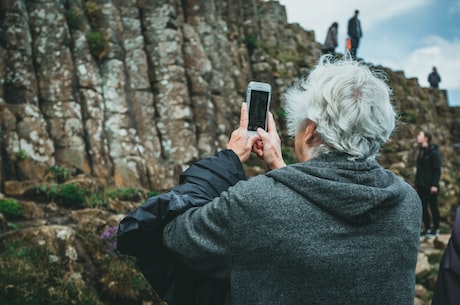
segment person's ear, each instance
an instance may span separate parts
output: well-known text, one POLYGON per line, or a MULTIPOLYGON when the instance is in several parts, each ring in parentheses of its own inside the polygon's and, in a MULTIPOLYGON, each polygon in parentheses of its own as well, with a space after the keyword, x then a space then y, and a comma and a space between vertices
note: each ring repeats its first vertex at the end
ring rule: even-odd
POLYGON ((309 122, 306 128, 305 129, 305 136, 304 134, 305 143, 310 144, 316 141, 316 124, 313 122, 309 122))

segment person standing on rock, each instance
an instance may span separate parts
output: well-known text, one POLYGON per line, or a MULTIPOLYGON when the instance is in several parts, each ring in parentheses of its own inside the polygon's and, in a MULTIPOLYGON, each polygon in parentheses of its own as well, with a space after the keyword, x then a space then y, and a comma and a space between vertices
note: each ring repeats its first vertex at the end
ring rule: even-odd
POLYGON ((338 29, 338 24, 339 23, 335 22, 329 27, 327 34, 325 42, 322 48, 324 54, 330 54, 334 55, 335 53, 335 48, 337 47, 338 43, 337 37, 338 29))
POLYGON ((431 89, 432 88, 438 89, 439 87, 439 83, 441 82, 441 78, 438 72, 436 67, 433 67, 431 72, 428 77, 428 81, 430 85, 431 89))
POLYGON ((417 136, 417 142, 419 145, 419 151, 417 156, 416 165, 415 187, 421 199, 423 208, 423 221, 424 229, 421 236, 433 238, 439 236, 439 229, 440 219, 437 199, 439 191, 439 184, 441 173, 441 162, 440 153, 437 145, 432 144, 432 134, 427 131, 420 131, 417 136))
MULTIPOLYGON (((303 304, 322 305, 343 304, 366 305, 407 304, 414 303, 415 277, 422 213, 420 199, 414 189, 390 171, 382 168, 375 159, 380 149, 387 142, 395 127, 397 115, 391 102, 391 91, 379 73, 373 72, 371 68, 347 57, 338 60, 330 55, 324 55, 307 79, 302 79, 287 91, 285 109, 289 134, 295 137, 295 151, 299 163, 286 165, 282 156, 281 143, 273 116, 269 114, 267 131, 259 128, 254 136, 248 136, 248 111, 246 103, 242 103, 239 128, 231 134, 227 149, 195 163, 184 173, 187 177, 171 191, 172 206, 182 205, 193 197, 199 200, 207 197, 207 190, 215 191, 216 182, 227 181, 227 187, 202 205, 189 208, 166 224, 162 231, 162 244, 191 269, 215 279, 227 280, 228 304, 303 304), (231 177, 244 177, 243 163, 247 161, 252 152, 263 160, 269 173, 236 181, 231 177)), ((121 233, 127 235, 124 243, 131 243, 145 250, 147 238, 158 235, 151 231, 153 216, 148 212, 168 210, 168 202, 164 200, 157 209, 145 207, 130 214, 120 225, 121 233)), ((143 253, 152 261, 153 254, 143 253)))
POLYGON ((351 41, 351 47, 350 52, 351 56, 355 59, 357 58, 357 50, 359 46, 360 40, 362 36, 362 30, 360 20, 358 19, 359 11, 360 10, 355 10, 354 16, 348 20, 348 35, 351 41))

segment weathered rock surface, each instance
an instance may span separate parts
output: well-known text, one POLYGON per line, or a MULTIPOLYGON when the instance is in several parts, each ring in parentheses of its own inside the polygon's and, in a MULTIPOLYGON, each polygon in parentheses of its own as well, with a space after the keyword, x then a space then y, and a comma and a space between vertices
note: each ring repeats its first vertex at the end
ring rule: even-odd
MULTIPOLYGON (((161 304, 145 286, 135 290, 126 290, 123 284, 140 275, 132 268, 124 273, 129 278, 116 278, 116 274, 110 274, 110 268, 122 274, 122 263, 93 242, 117 223, 125 212, 133 209, 139 202, 108 201, 106 206, 79 210, 64 209, 53 202, 38 198, 36 187, 46 187, 55 169, 69 169, 74 182, 95 193, 106 187, 127 187, 163 191, 176 184, 178 175, 192 162, 224 148, 232 131, 237 127, 240 108, 249 80, 270 82, 273 86, 272 109, 287 153, 292 152, 292 141, 287 137, 283 119, 283 92, 297 79, 307 74, 320 56, 320 45, 315 42, 314 34, 287 22, 285 8, 276 1, 176 0, 2 0, 0 4, 0 199, 7 197, 19 198, 25 217, 16 223, 0 214, 1 245, 17 244, 20 249, 37 246, 48 254, 47 264, 63 269, 63 282, 100 287, 102 295, 124 300, 141 300, 161 304)), ((430 129, 441 150, 443 160, 440 203, 443 230, 449 233, 454 207, 458 205, 459 191, 460 108, 449 108, 445 91, 421 88, 416 79, 407 79, 403 72, 377 67, 387 73, 401 121, 390 141, 381 151, 380 163, 411 183, 415 175, 416 133, 421 129, 430 129)), ((435 241, 422 241, 416 278, 425 284, 417 286, 415 304, 425 304, 435 280, 436 263, 429 263, 429 257, 441 256, 449 235, 442 235, 435 241)), ((257 164, 246 169, 250 176, 264 170, 257 164)))

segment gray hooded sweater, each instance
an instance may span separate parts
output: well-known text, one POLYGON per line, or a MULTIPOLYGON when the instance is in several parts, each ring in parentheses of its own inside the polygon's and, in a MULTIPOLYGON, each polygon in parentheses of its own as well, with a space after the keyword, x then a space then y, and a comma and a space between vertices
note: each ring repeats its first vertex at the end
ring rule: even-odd
POLYGON ((216 278, 226 278, 230 280, 230 303, 254 305, 334 304, 373 305, 383 304, 412 305, 414 298, 415 275, 421 222, 421 202, 413 188, 389 171, 385 170, 375 161, 349 161, 344 154, 329 153, 305 162, 292 165, 240 182, 203 207, 190 209, 167 225, 163 234, 165 245, 177 254, 191 268, 202 271, 216 278))

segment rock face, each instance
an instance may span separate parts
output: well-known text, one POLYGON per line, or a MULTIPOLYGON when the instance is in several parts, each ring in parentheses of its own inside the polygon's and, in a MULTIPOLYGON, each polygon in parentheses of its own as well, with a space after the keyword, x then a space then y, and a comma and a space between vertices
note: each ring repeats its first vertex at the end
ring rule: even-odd
POLYGON ((284 79, 276 83, 276 93, 280 91, 298 75, 302 63, 306 66, 315 62, 319 55, 319 46, 314 42, 313 34, 287 22, 284 7, 275 2, 244 1, 177 1, 173 0, 147 1, 46 0, 42 1, 10 0, 1 2, 0 67, 1 163, 0 182, 12 180, 41 180, 52 165, 75 169, 98 178, 104 183, 119 186, 139 186, 160 190, 167 189, 175 183, 177 176, 190 162, 213 153, 225 146, 229 135, 238 123, 238 114, 248 81, 255 79, 275 84, 274 71, 283 72, 284 79))
MULTIPOLYGON (((306 31, 296 24, 288 24, 284 7, 276 1, 172 0, 147 1, 125 0, 7 0, 0 3, 0 90, 1 148, 0 189, 8 181, 44 180, 51 166, 70 168, 96 178, 103 184, 164 190, 175 184, 179 173, 193 161, 211 154, 224 147, 232 130, 237 126, 239 107, 244 98, 246 85, 251 80, 270 82, 274 87, 272 109, 276 113, 282 106, 284 90, 296 79, 306 74, 320 56, 320 45, 314 41, 314 33, 306 31)), ((412 166, 407 158, 414 145, 413 137, 417 128, 428 128, 434 131, 446 157, 445 168, 453 166, 453 133, 458 137, 459 129, 448 106, 445 92, 420 88, 415 79, 407 80, 402 73, 387 70, 406 124, 398 130, 393 155, 385 158, 386 166, 412 166)))

